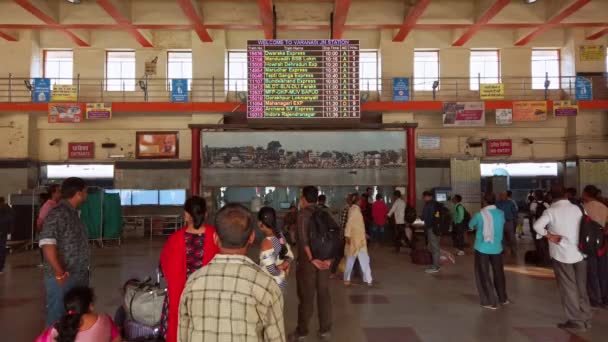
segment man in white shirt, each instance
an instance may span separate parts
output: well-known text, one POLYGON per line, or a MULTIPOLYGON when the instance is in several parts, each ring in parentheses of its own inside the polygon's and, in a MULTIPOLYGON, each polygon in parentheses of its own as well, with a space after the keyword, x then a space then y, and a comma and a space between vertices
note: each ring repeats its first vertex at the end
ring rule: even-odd
POLYGON ((387 216, 389 217, 394 215, 395 225, 395 248, 398 253, 403 244, 402 241, 403 240, 411 241, 411 229, 407 228, 405 222, 405 215, 406 203, 402 200, 401 196, 401 192, 399 190, 395 190, 393 194, 393 204, 387 216), (406 231, 409 229, 410 232, 406 231))
POLYGON ((533 227, 537 234, 547 238, 549 242, 549 249, 565 312, 568 320, 563 323, 557 324, 559 328, 565 329, 584 330, 591 327, 592 314, 587 289, 587 265, 583 255, 578 248, 580 224, 582 213, 580 209, 565 198, 565 191, 562 185, 554 185, 551 190, 553 203, 535 222, 533 227))

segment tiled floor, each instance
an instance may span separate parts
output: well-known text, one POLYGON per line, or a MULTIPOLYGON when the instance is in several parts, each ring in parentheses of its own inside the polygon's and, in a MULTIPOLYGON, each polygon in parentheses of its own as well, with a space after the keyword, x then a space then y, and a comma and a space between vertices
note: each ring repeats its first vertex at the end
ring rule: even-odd
MULTIPOLYGON (((564 318, 555 282, 548 270, 528 269, 520 265, 508 265, 507 270, 507 289, 513 304, 495 311, 486 311, 479 307, 473 274, 472 256, 458 257, 456 265, 446 266, 437 276, 423 273, 424 267, 411 264, 408 253, 394 254, 390 248, 371 246, 370 250, 373 276, 380 284, 371 289, 361 285, 345 289, 340 281, 333 281, 332 288, 333 315, 334 321, 333 340, 348 342, 438 341, 461 342, 481 341, 496 342, 582 342, 608 342, 608 311, 596 311, 593 329, 577 337, 553 327, 564 318)), ((0 276, 0 341, 30 341, 42 330, 44 318, 44 291, 40 269, 34 267, 39 257, 35 251, 10 255, 5 273, 0 276)), ((129 278, 153 275, 163 241, 145 241, 126 241, 122 246, 94 250, 92 280, 97 296, 96 310, 112 314, 121 301, 119 287, 129 278)), ((297 305, 295 279, 293 272, 286 295, 286 324, 288 332, 295 328, 297 305)), ((310 330, 314 332, 318 324, 314 319, 310 330)), ((316 341, 312 336, 308 341, 316 341)))

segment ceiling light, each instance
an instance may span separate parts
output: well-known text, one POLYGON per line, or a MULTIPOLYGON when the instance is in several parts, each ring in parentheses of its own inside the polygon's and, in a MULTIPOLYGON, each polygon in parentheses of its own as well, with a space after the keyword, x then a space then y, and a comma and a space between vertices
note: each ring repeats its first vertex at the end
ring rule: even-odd
POLYGON ((524 0, 524 3, 528 4, 532 4, 536 2, 538 0, 524 0))
POLYGON ((67 0, 67 2, 74 4, 80 4, 81 2, 81 0, 67 0))

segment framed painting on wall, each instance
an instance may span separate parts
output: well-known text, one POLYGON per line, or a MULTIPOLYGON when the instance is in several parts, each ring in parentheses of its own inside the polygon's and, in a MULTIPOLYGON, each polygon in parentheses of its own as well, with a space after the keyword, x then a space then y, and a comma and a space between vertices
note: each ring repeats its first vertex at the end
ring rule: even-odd
POLYGON ((158 131, 154 132, 136 132, 136 159, 177 159, 179 156, 179 133, 175 131, 158 131))

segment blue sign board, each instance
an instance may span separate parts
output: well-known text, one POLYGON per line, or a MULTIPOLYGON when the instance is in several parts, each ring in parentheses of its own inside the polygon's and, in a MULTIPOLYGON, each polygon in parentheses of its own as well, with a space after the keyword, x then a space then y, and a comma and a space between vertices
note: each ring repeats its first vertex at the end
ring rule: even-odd
POLYGON ((577 76, 576 78, 575 85, 575 92, 576 100, 592 100, 593 95, 592 92, 592 83, 590 79, 581 76, 577 76))
POLYGON ((171 102, 188 102, 188 79, 172 79, 171 98, 171 102))
POLYGON ((409 92, 410 88, 409 78, 393 78, 393 101, 398 102, 406 102, 410 100, 409 92))
POLYGON ((46 78, 34 78, 32 86, 32 102, 41 103, 45 103, 50 101, 51 93, 51 87, 50 89, 51 84, 50 79, 46 78))

